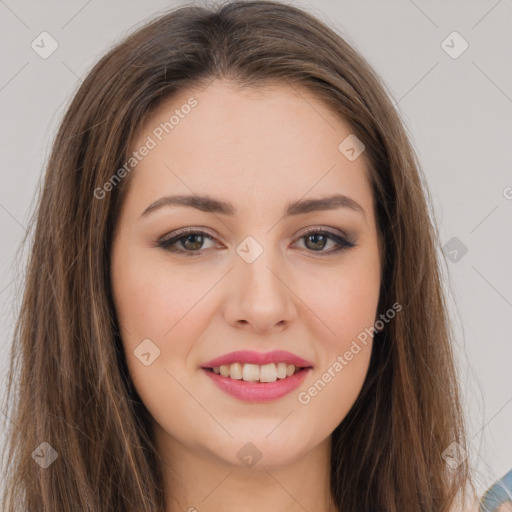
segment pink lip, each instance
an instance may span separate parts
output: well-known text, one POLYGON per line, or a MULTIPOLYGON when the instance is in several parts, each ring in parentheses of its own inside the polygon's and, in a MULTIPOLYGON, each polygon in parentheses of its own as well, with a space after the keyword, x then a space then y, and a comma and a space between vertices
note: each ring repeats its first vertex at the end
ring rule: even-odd
POLYGON ((313 366, 312 363, 286 351, 278 350, 265 353, 261 353, 253 351, 242 350, 229 353, 202 364, 201 368, 208 368, 219 367, 222 365, 227 365, 238 362, 262 365, 272 363, 282 362, 304 368, 313 366))
POLYGON ((203 368, 202 371, 207 374, 220 389, 230 395, 240 400, 251 402, 265 402, 279 399, 296 389, 303 381, 312 368, 311 367, 302 369, 291 376, 268 383, 254 382, 248 382, 218 375, 211 371, 203 368))

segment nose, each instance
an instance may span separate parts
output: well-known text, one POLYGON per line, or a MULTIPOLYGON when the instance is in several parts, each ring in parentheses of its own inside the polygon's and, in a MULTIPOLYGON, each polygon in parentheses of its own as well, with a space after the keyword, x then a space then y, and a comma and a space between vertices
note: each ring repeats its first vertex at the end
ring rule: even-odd
POLYGON ((294 287, 292 280, 287 272, 283 269, 283 265, 277 265, 276 258, 269 258, 266 250, 254 261, 249 264, 240 257, 236 263, 233 271, 229 273, 230 279, 224 311, 225 319, 230 325, 260 333, 280 331, 287 328, 297 315, 296 302, 297 298, 293 291, 294 287))

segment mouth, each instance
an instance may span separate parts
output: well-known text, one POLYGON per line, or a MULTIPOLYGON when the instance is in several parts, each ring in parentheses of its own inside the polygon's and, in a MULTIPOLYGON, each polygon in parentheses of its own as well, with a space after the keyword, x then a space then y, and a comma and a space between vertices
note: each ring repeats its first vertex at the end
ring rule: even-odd
POLYGON ((205 368, 201 369, 207 377, 211 379, 215 386, 228 395, 242 402, 266 402, 278 400, 296 390, 304 381, 308 374, 312 370, 312 366, 300 368, 293 365, 286 365, 287 371, 283 378, 283 371, 281 365, 279 377, 277 375, 277 365, 272 363, 276 368, 275 378, 271 370, 264 369, 270 365, 262 365, 263 370, 257 365, 234 363, 228 367, 226 364, 219 367, 205 368), (232 377, 230 372, 234 364, 235 368, 232 377), (244 366, 241 370, 235 365, 244 366), (240 370, 242 374, 240 378, 233 378, 240 375, 240 370), (260 371, 260 376, 257 375, 256 371, 260 371), (245 380, 244 376, 251 380, 245 380))
POLYGON ((313 368, 310 366, 299 366, 292 364, 288 364, 284 362, 270 363, 262 365, 248 363, 234 362, 234 363, 217 366, 207 367, 202 367, 203 370, 232 380, 265 384, 287 379, 305 370, 313 368))
POLYGON ((202 365, 200 369, 214 384, 218 389, 240 401, 249 402, 265 402, 277 400, 294 391, 302 384, 313 367, 310 362, 289 352, 276 350, 268 353, 261 353, 253 351, 236 351, 217 358, 202 365))

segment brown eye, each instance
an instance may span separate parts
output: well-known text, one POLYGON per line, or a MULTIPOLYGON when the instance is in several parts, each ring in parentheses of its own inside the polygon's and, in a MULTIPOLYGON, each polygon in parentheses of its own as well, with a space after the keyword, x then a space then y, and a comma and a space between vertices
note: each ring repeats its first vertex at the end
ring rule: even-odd
POLYGON ((306 239, 306 246, 310 249, 315 250, 319 250, 324 249, 326 245, 329 238, 324 235, 320 234, 313 234, 305 237, 306 239), (307 243, 311 241, 311 244, 307 243))
POLYGON ((310 250, 310 252, 316 252, 328 255, 330 255, 355 246, 356 244, 339 235, 329 232, 316 229, 308 231, 300 237, 300 241, 304 239, 306 248, 310 250), (329 240, 334 241, 336 248, 332 250, 324 250, 328 244, 329 240))
POLYGON ((204 236, 199 234, 194 234, 186 236, 180 239, 182 246, 186 249, 193 250, 197 250, 201 249, 204 242, 204 236))
POLYGON ((204 231, 187 229, 189 230, 183 230, 171 237, 167 239, 160 240, 158 243, 159 247, 171 252, 182 253, 189 255, 196 255, 193 253, 201 254, 201 250, 205 249, 204 244, 206 240, 214 241, 215 239, 204 231))

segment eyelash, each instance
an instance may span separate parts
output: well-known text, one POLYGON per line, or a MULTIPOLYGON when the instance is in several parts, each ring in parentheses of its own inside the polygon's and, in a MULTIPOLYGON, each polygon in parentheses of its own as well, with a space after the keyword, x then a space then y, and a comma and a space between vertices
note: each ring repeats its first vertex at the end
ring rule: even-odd
MULTIPOLYGON (((186 256, 195 256, 203 254, 202 250, 192 251, 184 249, 182 251, 172 247, 175 243, 191 235, 201 235, 210 240, 216 240, 215 238, 204 231, 191 228, 186 228, 176 233, 173 237, 166 239, 158 240, 158 246, 167 251, 176 253, 180 253, 186 256)), ((335 255, 345 250, 355 247, 357 245, 341 236, 328 231, 323 230, 316 228, 310 228, 297 239, 301 240, 313 234, 322 235, 326 236, 337 243, 339 247, 336 249, 328 251, 318 250, 320 251, 308 251, 308 252, 324 254, 327 256, 335 255)))

